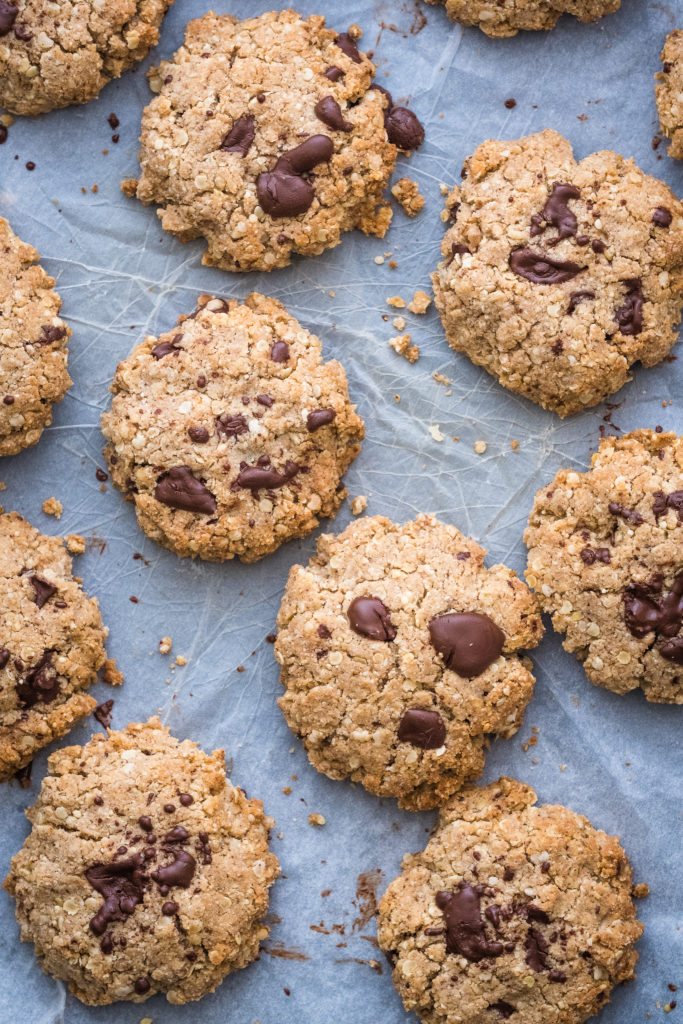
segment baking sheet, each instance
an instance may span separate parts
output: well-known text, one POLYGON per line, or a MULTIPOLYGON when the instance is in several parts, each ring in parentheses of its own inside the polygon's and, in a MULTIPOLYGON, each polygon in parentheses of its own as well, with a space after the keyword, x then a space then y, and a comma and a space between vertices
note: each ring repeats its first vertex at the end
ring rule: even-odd
MULTIPOLYGON (((464 158, 486 137, 512 138, 551 126, 571 139, 578 158, 605 147, 618 149, 683 192, 683 171, 651 144, 657 127, 652 78, 664 36, 683 19, 681 5, 625 0, 621 12, 590 26, 565 17, 554 31, 495 41, 447 22, 443 9, 403 0, 363 3, 298 0, 301 13, 323 13, 338 31, 356 21, 364 30, 363 49, 375 49, 379 82, 410 103, 428 127, 424 148, 397 168, 419 182, 428 206, 414 222, 397 209, 390 233, 381 241, 348 234, 336 250, 270 274, 231 275, 200 266, 201 241, 185 246, 161 231, 154 210, 122 197, 119 181, 135 174, 141 110, 150 97, 144 73, 153 57, 86 106, 15 123, 0 151, 0 209, 23 239, 36 245, 56 280, 73 333, 69 364, 74 384, 38 446, 0 462, 1 502, 49 533, 79 532, 89 539, 87 553, 74 561, 110 629, 109 649, 127 679, 118 691, 99 683, 92 691, 99 700, 115 697, 114 727, 158 711, 175 734, 227 750, 235 782, 262 799, 277 823, 272 844, 284 871, 271 893, 271 936, 259 961, 228 979, 198 1006, 170 1007, 160 995, 142 1005, 85 1008, 37 968, 30 945, 20 943, 11 900, 0 895, 0 1021, 25 1024, 152 1021, 167 1024, 283 1024, 337 1020, 354 1024, 395 1024, 408 1020, 377 948, 368 889, 382 889, 397 873, 403 853, 422 848, 435 815, 400 812, 394 803, 316 774, 275 706, 280 687, 270 634, 289 567, 314 551, 315 537, 291 544, 256 565, 191 563, 155 546, 138 530, 132 507, 108 484, 103 494, 94 469, 102 464, 99 420, 116 364, 145 333, 167 331, 203 291, 241 298, 254 288, 274 296, 323 340, 325 354, 342 360, 368 432, 363 451, 346 476, 350 495, 367 494, 369 511, 404 520, 426 510, 454 523, 489 549, 489 559, 524 570, 523 528, 535 491, 562 466, 585 468, 602 429, 653 427, 681 430, 681 361, 634 373, 607 425, 605 405, 564 422, 502 389, 492 378, 447 347, 436 313, 406 319, 422 355, 413 367, 388 348, 393 314, 385 298, 428 287, 443 230, 439 184, 456 181, 464 158), (42 514, 41 503, 53 495, 65 504, 60 523, 42 514), (111 111, 120 118, 118 145, 106 120, 111 111), (157 642, 169 634, 174 654, 160 656, 157 642), (309 827, 308 813, 324 814, 324 828, 309 827), (373 260, 390 250, 397 269, 373 260), (432 378, 435 371, 453 380, 449 391, 432 378), (187 657, 187 666, 169 670, 176 654, 187 657), (483 456, 472 451, 479 438, 488 442, 483 456)), ((682 844, 680 708, 648 705, 638 692, 622 698, 592 686, 551 633, 534 654, 538 684, 522 730, 512 740, 493 743, 483 779, 508 773, 534 785, 542 802, 563 802, 622 839, 639 881, 648 881, 652 895, 639 906, 645 925, 637 981, 617 991, 600 1024, 631 1024, 664 1016, 669 983, 682 984, 680 855, 682 844), (534 726, 538 744, 522 749, 534 726)), ((31 790, 2 786, 0 872, 28 833, 23 809, 35 799, 45 768, 45 753, 34 762, 31 790)), ((185 21, 204 12, 208 0, 178 0, 165 21, 157 54, 168 56, 181 44, 185 21)), ((216 0, 215 8, 241 16, 269 10, 268 0, 216 0)), ((97 725, 90 719, 71 733, 70 742, 84 742, 97 725)), ((347 505, 328 528, 339 532, 351 518, 347 505)))

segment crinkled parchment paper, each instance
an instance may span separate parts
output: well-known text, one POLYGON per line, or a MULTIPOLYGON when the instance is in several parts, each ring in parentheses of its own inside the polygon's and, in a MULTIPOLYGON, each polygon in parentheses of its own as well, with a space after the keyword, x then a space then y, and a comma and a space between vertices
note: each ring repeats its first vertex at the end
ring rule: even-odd
MULTIPOLYGON (((491 377, 448 348, 433 307, 425 317, 404 315, 421 357, 413 367, 389 348, 394 312, 385 299, 428 288, 443 230, 439 184, 457 181, 463 160, 486 137, 513 138, 551 126, 569 137, 579 158, 604 147, 617 149, 682 192, 683 171, 651 144, 657 125, 652 82, 664 36, 683 19, 681 5, 625 0, 622 11, 590 26, 565 17, 554 31, 495 41, 447 22, 444 11, 412 0, 300 0, 301 13, 323 13, 339 31, 356 21, 364 30, 363 48, 375 50, 379 81, 416 110, 427 126, 427 143, 396 171, 418 180, 428 205, 414 222, 398 208, 388 236, 381 241, 348 234, 337 249, 272 274, 231 275, 200 266, 201 241, 185 246, 162 232, 153 209, 122 197, 119 181, 135 174, 141 110, 150 97, 143 66, 107 87, 96 102, 14 124, 0 152, 0 209, 22 238, 36 245, 58 285, 71 326, 70 370, 75 382, 38 446, 0 464, 4 507, 18 510, 46 533, 82 533, 90 543, 75 565, 110 629, 109 649, 127 678, 122 689, 93 688, 99 700, 115 697, 114 727, 158 711, 175 734, 227 750, 235 782, 262 799, 277 823, 272 842, 284 872, 271 894, 271 936, 259 961, 232 977, 199 1005, 171 1008, 160 995, 143 1005, 85 1008, 37 968, 30 945, 20 943, 11 900, 0 896, 0 1021, 4 1024, 136 1023, 148 1016, 157 1024, 299 1024, 396 1024, 408 1019, 392 986, 388 966, 376 948, 367 894, 357 897, 358 875, 372 871, 365 886, 382 888, 397 873, 403 853, 422 848, 435 816, 399 812, 394 803, 315 773, 276 706, 281 684, 268 642, 289 567, 312 554, 316 538, 293 543, 256 565, 192 563, 160 549, 139 532, 132 509, 108 483, 103 494, 94 472, 102 464, 99 422, 116 364, 145 333, 167 331, 203 291, 241 298, 254 288, 276 297, 323 340, 325 354, 342 360, 368 432, 362 453, 346 477, 350 495, 368 495, 368 511, 404 520, 426 510, 454 523, 488 548, 490 559, 524 570, 523 528, 534 494, 562 465, 585 469, 609 410, 602 406, 564 422, 502 389, 491 377), (65 504, 60 523, 40 511, 49 495, 65 504), (113 145, 107 117, 116 112, 121 140, 113 145), (174 642, 171 656, 160 655, 158 641, 168 634, 174 642), (324 814, 325 827, 310 827, 308 813, 324 814), (390 251, 397 268, 373 260, 390 251), (435 371, 452 380, 450 388, 432 379, 435 371), (488 444, 483 455, 473 452, 477 439, 488 444), (188 664, 170 670, 178 653, 188 664)), ((513 739, 492 744, 484 779, 508 773, 532 784, 543 802, 563 802, 622 839, 639 881, 649 882, 652 895, 639 906, 646 925, 636 982, 617 991, 600 1024, 634 1024, 663 1018, 669 983, 681 983, 681 708, 648 705, 638 692, 624 698, 596 689, 551 633, 534 655, 538 684, 522 730, 513 739), (538 744, 522 750, 535 726, 538 744)), ((659 424, 681 432, 681 362, 641 371, 619 395, 611 420, 623 430, 659 424)), ((35 799, 46 764, 42 755, 34 763, 31 789, 3 785, 0 836, 1 874, 28 831, 23 809, 35 799)), ((205 11, 209 0, 178 0, 165 21, 156 55, 170 56, 182 41, 184 22, 205 11)), ((216 0, 215 8, 242 16, 270 9, 267 0, 216 0)), ((69 737, 84 742, 97 723, 89 719, 69 737)), ((347 506, 326 529, 341 530, 351 517, 347 506)))

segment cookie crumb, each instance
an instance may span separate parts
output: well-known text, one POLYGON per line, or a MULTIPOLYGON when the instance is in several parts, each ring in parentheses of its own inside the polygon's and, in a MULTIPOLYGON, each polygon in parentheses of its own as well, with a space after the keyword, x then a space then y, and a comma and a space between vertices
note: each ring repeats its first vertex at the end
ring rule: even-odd
POLYGON ((132 198, 136 196, 138 181, 139 180, 131 178, 129 179, 125 179, 121 184, 121 190, 127 197, 132 198))
POLYGON ((441 384, 447 387, 452 384, 452 380, 438 372, 433 372, 433 378, 436 382, 441 384))
POLYGON ((476 440, 473 446, 475 454, 484 454, 487 449, 487 443, 483 440, 476 440))
POLYGON ((421 315, 425 313, 431 304, 431 298, 423 291, 419 290, 415 292, 413 299, 407 307, 410 312, 416 314, 421 315))
POLYGON ((385 260, 384 256, 379 255, 373 258, 376 265, 383 265, 385 261, 385 260))
POLYGON ((50 515, 60 519, 63 511, 63 506, 61 502, 54 497, 50 497, 43 502, 42 507, 43 512, 47 515, 50 515))
POLYGON ((410 217, 415 217, 423 208, 425 204, 424 196, 420 193, 418 184, 414 181, 407 177, 402 177, 391 189, 392 194, 397 200, 406 214, 410 217))
POLYGON ((406 308, 406 303, 400 296, 394 296, 386 299, 387 304, 395 308, 406 308))
POLYGON ((510 446, 511 450, 517 452, 519 449, 520 444, 519 440, 513 440, 510 442, 510 446))
POLYGON ((368 502, 366 495, 359 495, 354 498, 351 503, 351 510, 353 515, 360 515, 366 510, 368 502))
POLYGON ((419 357, 419 347, 416 345, 411 345, 411 334, 405 333, 389 340, 389 344, 397 353, 407 359, 411 364, 416 362, 419 357))
POLYGON ((112 686, 117 686, 122 684, 124 680, 124 675, 117 668, 115 659, 109 657, 105 662, 102 672, 102 680, 112 686))
POLYGON ((444 440, 445 436, 440 429, 438 425, 433 425, 429 427, 429 432, 432 437, 435 441, 440 442, 444 440))
POLYGON ((406 321, 404 317, 400 316, 396 316, 392 321, 392 325, 395 329, 399 331, 403 331, 406 325, 406 321))
POLYGON ((73 554, 83 554, 86 548, 86 542, 84 537, 78 534, 69 534, 66 538, 66 545, 69 552, 73 554))
POLYGON ((161 654, 167 654, 171 651, 172 647, 172 637, 166 636, 160 640, 159 645, 159 650, 161 654))
POLYGON ((176 664, 181 667, 185 666, 187 664, 187 660, 184 656, 180 655, 179 654, 176 658, 176 664))
POLYGON ((321 827, 326 824, 326 820, 324 816, 320 814, 315 813, 311 813, 308 816, 309 825, 314 826, 321 827))
POLYGON ((645 883, 639 883, 634 885, 632 891, 633 898, 638 899, 646 899, 649 895, 649 886, 645 883))

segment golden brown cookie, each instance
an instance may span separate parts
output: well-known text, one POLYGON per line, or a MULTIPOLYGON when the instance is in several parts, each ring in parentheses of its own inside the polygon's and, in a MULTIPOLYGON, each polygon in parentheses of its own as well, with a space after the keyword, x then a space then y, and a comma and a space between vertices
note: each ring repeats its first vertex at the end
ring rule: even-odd
POLYGON ((267 847, 272 820, 264 815, 261 801, 251 799, 226 779, 224 751, 205 754, 191 740, 177 741, 154 717, 144 724, 130 724, 125 730, 95 735, 84 747, 66 747, 53 754, 37 802, 26 812, 33 826, 22 850, 14 857, 4 886, 15 899, 22 940, 33 942, 41 965, 48 974, 67 982, 72 993, 88 1005, 101 1005, 124 999, 139 1002, 160 991, 175 1005, 198 999, 215 989, 229 973, 252 962, 269 930, 262 922, 268 907, 268 890, 280 872, 277 860, 267 847))
POLYGON ((621 0, 426 0, 431 3, 444 3, 449 17, 465 26, 477 26, 488 35, 494 37, 512 37, 520 30, 551 30, 564 13, 575 15, 581 22, 592 22, 619 9, 621 0))
POLYGON ((122 184, 125 192, 157 206, 163 227, 185 241, 203 236, 209 245, 202 262, 229 270, 270 270, 288 265, 293 254, 316 255, 340 242, 341 233, 356 227, 382 238, 392 216, 382 194, 392 172, 398 149, 409 150, 421 145, 425 133, 413 112, 395 105, 386 89, 371 85, 375 66, 355 46, 360 32, 336 34, 319 15, 305 19, 290 9, 243 20, 211 12, 188 24, 184 44, 172 58, 150 71, 151 88, 159 95, 144 109, 140 149, 141 177, 122 184))
POLYGON ((368 517, 353 523, 339 536, 323 535, 318 542, 317 554, 308 565, 292 567, 278 617, 279 633, 274 647, 286 693, 278 700, 289 726, 303 741, 310 760, 318 770, 335 779, 352 778, 377 795, 397 797, 402 808, 417 809, 437 806, 482 770, 490 736, 511 736, 518 729, 535 685, 530 662, 522 652, 539 644, 543 630, 535 601, 526 586, 505 566, 484 567, 484 550, 472 540, 430 516, 422 515, 400 527, 384 517, 368 517))
POLYGON ((674 434, 640 430, 620 438, 610 437, 603 439, 587 473, 561 469, 552 482, 537 493, 525 537, 529 552, 527 578, 544 610, 551 615, 555 630, 566 635, 563 646, 580 659, 591 682, 622 694, 641 686, 648 701, 683 704, 683 439, 674 434))
POLYGON ((31 761, 39 749, 68 732, 76 722, 94 709, 98 703, 85 692, 95 679, 106 658, 104 643, 107 631, 103 628, 97 600, 86 596, 79 580, 72 575, 72 561, 60 538, 43 535, 16 512, 0 514, 0 577, 2 584, 2 600, 0 604, 0 780, 5 780, 31 761))
POLYGON ((465 163, 464 180, 446 199, 452 223, 442 243, 443 258, 432 278, 436 302, 450 345, 492 374, 506 387, 563 416, 594 405, 626 384, 634 362, 650 367, 663 359, 676 341, 683 299, 683 205, 663 182, 644 174, 629 160, 606 150, 575 162, 570 143, 552 130, 515 140, 484 142, 465 163))
POLYGON ((664 135, 672 141, 668 153, 672 158, 683 159, 683 29, 676 29, 668 35, 661 53, 662 69, 655 77, 656 81, 655 90, 661 129, 664 135))
POLYGON ((346 494, 340 479, 360 449, 364 424, 349 401, 345 372, 337 361, 322 363, 320 340, 306 330, 275 300, 253 293, 243 303, 202 296, 194 314, 180 318, 178 328, 158 338, 149 336, 118 367, 112 387, 114 395, 111 410, 103 416, 103 431, 109 443, 105 451, 114 483, 134 502, 140 526, 150 537, 181 555, 220 561, 236 557, 253 562, 291 538, 308 535, 323 517, 334 516, 346 494))
POLYGON ((67 346, 72 331, 59 316, 61 299, 54 289, 54 281, 37 262, 40 257, 33 247, 21 241, 14 233, 5 219, 0 217, 0 455, 12 455, 38 441, 45 426, 52 422, 52 404, 61 401, 71 383, 67 368, 67 346))
POLYGON ((158 27, 172 0, 15 0, 0 0, 0 107, 16 114, 35 116, 53 109, 84 103, 97 96, 110 79, 120 77, 124 70, 143 59, 158 40, 158 27))
POLYGON ((441 810, 437 827, 423 852, 404 857, 402 873, 392 882, 379 904, 378 943, 393 965, 393 980, 407 1010, 414 1010, 425 1024, 581 1024, 607 1002, 614 985, 633 978, 637 955, 633 947, 643 931, 631 900, 632 872, 618 839, 594 828, 586 818, 560 805, 537 805, 534 790, 512 779, 503 778, 483 788, 466 788, 441 810))

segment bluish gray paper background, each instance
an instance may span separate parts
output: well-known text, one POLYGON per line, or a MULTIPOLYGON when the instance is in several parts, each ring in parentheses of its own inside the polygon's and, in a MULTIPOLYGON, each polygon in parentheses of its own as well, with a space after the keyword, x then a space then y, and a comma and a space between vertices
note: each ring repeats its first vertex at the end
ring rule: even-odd
MULTIPOLYGON (((135 173, 141 109, 150 98, 143 67, 107 87, 97 102, 14 124, 0 154, 0 209, 22 238, 36 245, 57 282, 73 332, 69 362, 74 384, 38 446, 0 464, 4 503, 49 533, 79 532, 94 540, 75 566, 110 626, 109 648, 127 679, 118 691, 99 683, 93 691, 99 700, 115 697, 114 726, 159 712, 175 734, 227 749, 234 781, 262 800, 277 822, 273 844, 284 874, 272 891, 272 944, 303 951, 308 961, 263 956, 197 1005, 170 1007, 160 995, 143 1005, 85 1008, 37 968, 30 945, 20 944, 11 900, 0 894, 0 1021, 4 1024, 136 1023, 148 1016, 157 1024, 299 1024, 396 1024, 407 1021, 383 958, 369 941, 375 925, 353 932, 357 874, 379 868, 388 882, 397 872, 403 853, 422 848, 435 816, 405 812, 352 786, 316 774, 275 706, 281 688, 271 646, 263 639, 272 629, 289 567, 314 551, 315 537, 288 546, 256 565, 191 563, 157 547, 138 530, 133 510, 110 485, 102 494, 94 470, 102 464, 99 422, 116 364, 145 333, 167 331, 203 291, 241 298, 254 288, 279 298, 346 368, 352 396, 366 421, 367 441, 346 478, 351 495, 368 494, 369 511, 404 520, 426 510, 454 523, 489 549, 489 564, 503 560, 521 573, 526 559, 521 535, 535 491, 563 465, 583 469, 596 446, 605 406, 564 421, 506 392, 484 372, 447 348, 437 316, 406 317, 421 359, 412 367, 389 348, 386 297, 427 287, 443 230, 439 184, 456 182, 464 158, 487 137, 512 138, 551 126, 571 139, 578 158, 605 147, 619 150, 682 192, 683 169, 650 145, 657 126, 652 81, 665 35, 683 20, 681 5, 625 0, 622 11, 590 26, 565 17, 554 31, 495 41, 447 22, 443 9, 420 5, 428 24, 414 35, 416 3, 299 1, 301 13, 323 13, 338 31, 355 21, 364 29, 363 48, 375 49, 379 82, 410 103, 427 125, 427 142, 399 171, 418 180, 428 205, 414 222, 397 209, 390 233, 381 241, 348 234, 336 250, 270 274, 231 275, 201 267, 202 242, 184 246, 161 231, 154 210, 122 197, 118 183, 135 173), (171 674, 157 643, 166 634, 189 663, 171 674), (52 494, 65 504, 61 523, 44 515, 40 504, 52 494), (107 117, 113 110, 120 119, 120 143, 113 145, 107 117), (345 925, 346 934, 311 931, 321 923, 345 925), (431 378, 435 370, 453 379, 452 394, 431 378), (307 825, 310 811, 326 816, 324 829, 307 825), (381 977, 366 965, 341 958, 382 961, 381 977), (372 261, 391 250, 398 270, 372 261), (477 438, 489 444, 485 455, 473 454, 477 438), (446 437, 437 443, 428 431, 435 424, 446 437)), ((647 705, 638 692, 623 698, 595 689, 551 633, 534 656, 538 682, 523 728, 514 739, 492 745, 484 779, 507 773, 533 784, 541 800, 563 802, 609 832, 619 833, 634 864, 636 880, 650 883, 651 897, 639 905, 646 927, 636 982, 619 990, 601 1015, 600 1024, 630 1024, 661 1019, 670 983, 681 983, 681 708, 647 705), (534 725, 539 730, 537 747, 521 750, 534 725)), ((681 362, 636 372, 612 416, 619 428, 681 428, 681 362)), ((28 832, 22 811, 35 797, 46 766, 43 755, 35 760, 31 791, 2 787, 0 872, 28 832)), ((177 0, 163 27, 157 56, 170 56, 181 42, 185 21, 204 12, 209 0, 177 0)), ((216 10, 242 16, 269 10, 268 0, 216 0, 216 10)), ((96 724, 91 719, 71 733, 71 742, 85 741, 96 724)), ((341 530, 351 518, 346 506, 329 529, 341 530)))

